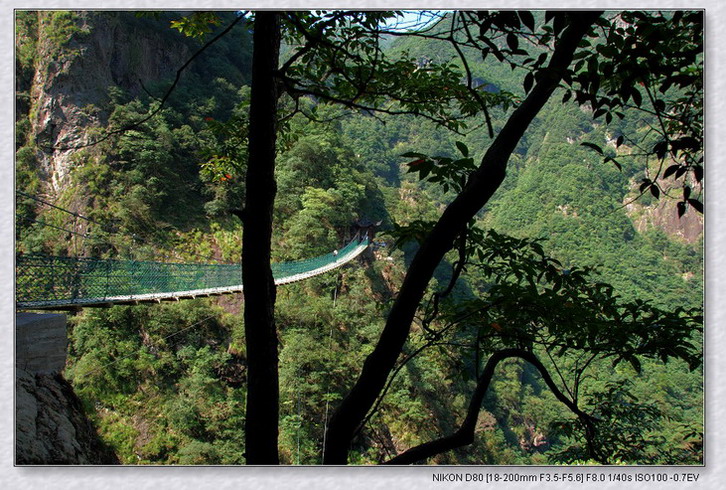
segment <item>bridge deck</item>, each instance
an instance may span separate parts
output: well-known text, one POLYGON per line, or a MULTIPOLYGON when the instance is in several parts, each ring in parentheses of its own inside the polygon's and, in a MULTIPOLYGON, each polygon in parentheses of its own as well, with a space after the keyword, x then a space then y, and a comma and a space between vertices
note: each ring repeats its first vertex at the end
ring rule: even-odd
MULTIPOLYGON (((235 284, 210 287, 196 288, 183 290, 146 292, 137 294, 109 294, 80 297, 70 294, 66 297, 59 297, 55 293, 53 298, 30 298, 30 294, 22 295, 18 291, 16 303, 16 310, 53 310, 76 309, 87 307, 107 307, 116 304, 136 304, 167 301, 177 301, 183 299, 237 293, 243 290, 242 284, 235 284)), ((273 264, 273 270, 276 285, 283 285, 299 281, 319 275, 348 263, 363 252, 368 245, 368 239, 359 243, 354 241, 340 251, 338 255, 330 254, 313 259, 294 263, 273 264), (285 268, 285 264, 295 266, 285 268)), ((241 283, 241 269, 237 266, 237 273, 241 283)), ((109 280, 105 277, 107 285, 109 280)), ((64 292, 69 289, 65 287, 64 292)))

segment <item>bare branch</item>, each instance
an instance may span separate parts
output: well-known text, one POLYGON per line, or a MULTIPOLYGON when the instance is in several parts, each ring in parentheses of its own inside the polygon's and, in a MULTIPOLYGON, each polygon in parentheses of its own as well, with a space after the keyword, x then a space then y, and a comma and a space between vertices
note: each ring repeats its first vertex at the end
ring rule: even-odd
MULTIPOLYGON (((454 19, 452 19, 452 28, 450 34, 450 42, 456 51, 465 69, 467 77, 467 87, 470 93, 472 94, 479 104, 484 114, 489 136, 490 138, 494 138, 494 133, 490 115, 486 104, 477 90, 472 86, 473 82, 473 76, 466 57, 454 37, 454 19)), ((469 38, 472 38, 466 22, 462 22, 469 38)))
MULTIPOLYGON (((500 302, 494 302, 483 307, 467 313, 455 319, 439 330, 434 332, 435 336, 431 338, 422 346, 402 360, 398 366, 394 369, 385 386, 373 407, 356 430, 355 435, 357 436, 365 425, 366 425, 379 409, 383 400, 394 380, 405 365, 416 357, 426 349, 436 344, 443 336, 446 332, 459 323, 465 320, 472 315, 485 311, 497 305, 500 302)), ((479 336, 478 334, 477 341, 477 348, 479 336)))
MULTIPOLYGON (((448 124, 457 119, 447 120, 443 120, 416 110, 399 110, 370 105, 362 104, 351 99, 346 99, 329 94, 318 90, 305 87, 294 87, 290 84, 291 80, 285 78, 288 83, 286 86, 286 91, 294 97, 305 96, 312 96, 319 99, 339 104, 345 107, 365 112, 374 112, 391 115, 412 115, 422 117, 438 124, 448 124)), ((462 135, 463 133, 457 129, 450 129, 457 134, 462 135)))

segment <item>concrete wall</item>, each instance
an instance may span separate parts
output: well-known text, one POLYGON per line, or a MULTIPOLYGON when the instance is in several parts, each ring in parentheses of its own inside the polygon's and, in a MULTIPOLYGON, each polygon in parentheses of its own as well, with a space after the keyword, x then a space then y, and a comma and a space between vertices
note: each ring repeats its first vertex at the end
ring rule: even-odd
POLYGON ((44 373, 61 372, 65 366, 66 358, 67 338, 66 331, 67 319, 65 314, 16 313, 16 367, 31 373, 44 373))

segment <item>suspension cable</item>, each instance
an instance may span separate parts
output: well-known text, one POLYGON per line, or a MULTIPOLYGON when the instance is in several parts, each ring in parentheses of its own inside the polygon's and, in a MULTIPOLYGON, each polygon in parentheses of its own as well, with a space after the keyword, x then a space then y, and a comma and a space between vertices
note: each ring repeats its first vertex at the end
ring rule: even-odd
POLYGON ((16 193, 34 200, 43 204, 47 205, 64 212, 74 216, 80 218, 98 225, 103 226, 102 224, 91 219, 79 213, 74 212, 63 208, 39 198, 26 193, 16 189, 16 193))
MULTIPOLYGON (((330 389, 326 394, 326 400, 324 422, 324 428, 322 450, 322 456, 321 454, 322 461, 324 461, 327 438, 328 425, 329 417, 330 395, 330 389)), ((334 322, 331 322, 331 326, 329 334, 328 345, 328 352, 332 351, 333 332, 333 328, 334 322)), ((337 285, 338 281, 336 277, 334 293, 333 306, 335 308, 337 300, 337 285)))
POLYGON ((72 234, 80 236, 87 239, 88 235, 87 234, 83 234, 53 225, 45 222, 28 217, 24 216, 21 216, 18 218, 28 221, 52 228, 72 234))

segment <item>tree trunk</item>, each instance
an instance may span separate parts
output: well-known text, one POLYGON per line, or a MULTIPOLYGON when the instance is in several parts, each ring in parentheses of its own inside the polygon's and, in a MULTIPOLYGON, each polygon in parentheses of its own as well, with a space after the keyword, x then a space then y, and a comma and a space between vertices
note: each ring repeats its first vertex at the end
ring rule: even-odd
POLYGON ((435 269, 447 251, 452 248, 454 240, 465 228, 467 224, 491 197, 503 181, 508 160, 525 131, 559 84, 565 71, 569 67, 576 47, 601 12, 580 12, 570 14, 569 25, 558 42, 547 69, 542 72, 530 94, 514 112, 486 152, 479 167, 472 175, 466 186, 445 211, 414 257, 376 347, 366 360, 357 382, 331 418, 325 452, 324 464, 347 464, 349 446, 355 432, 378 397, 400 354, 409 333, 412 320, 435 269))
POLYGON ((270 266, 273 206, 276 193, 276 185, 274 177, 276 135, 276 117, 278 97, 275 74, 278 67, 280 40, 279 14, 271 11, 256 12, 254 27, 249 139, 249 158, 246 179, 246 193, 243 228, 242 263, 245 307, 244 312, 247 361, 247 390, 245 432, 246 444, 245 451, 247 464, 279 464, 278 447, 279 388, 277 335, 274 319, 274 309, 276 290, 270 266))

